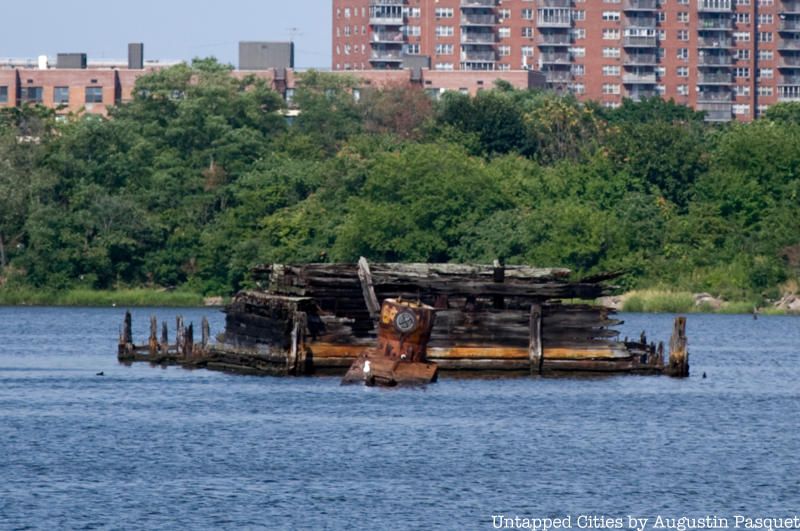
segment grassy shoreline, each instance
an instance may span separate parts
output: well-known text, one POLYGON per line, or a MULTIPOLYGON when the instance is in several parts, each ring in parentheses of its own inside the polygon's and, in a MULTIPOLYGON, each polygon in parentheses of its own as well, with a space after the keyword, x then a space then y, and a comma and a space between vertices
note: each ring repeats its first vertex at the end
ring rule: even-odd
POLYGON ((707 303, 695 304, 695 293, 684 291, 680 291, 649 289, 630 291, 620 296, 623 300, 621 311, 635 313, 706 313, 729 314, 752 314, 755 307, 760 315, 792 315, 791 312, 770 306, 763 306, 753 301, 748 300, 730 301, 721 301, 719 308, 707 303))
POLYGON ((142 288, 114 290, 110 291, 82 289, 76 289, 61 291, 48 291, 23 288, 14 289, 0 289, 0 306, 35 306, 112 307, 116 306, 131 307, 204 307, 204 298, 201 294, 178 290, 170 291, 142 288))

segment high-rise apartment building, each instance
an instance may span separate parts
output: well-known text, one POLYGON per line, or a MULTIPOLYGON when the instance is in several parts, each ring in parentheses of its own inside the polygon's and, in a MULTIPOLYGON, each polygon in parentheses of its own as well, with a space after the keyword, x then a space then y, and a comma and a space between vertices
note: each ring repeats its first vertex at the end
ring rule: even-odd
POLYGON ((711 121, 750 120, 762 113, 769 105, 782 101, 800 100, 800 0, 333 0, 333 70, 395 69, 413 66, 429 66, 431 70, 466 70, 470 71, 536 69, 545 73, 549 87, 575 93, 579 98, 597 100, 608 106, 618 106, 624 97, 636 99, 657 95, 706 111, 711 121))

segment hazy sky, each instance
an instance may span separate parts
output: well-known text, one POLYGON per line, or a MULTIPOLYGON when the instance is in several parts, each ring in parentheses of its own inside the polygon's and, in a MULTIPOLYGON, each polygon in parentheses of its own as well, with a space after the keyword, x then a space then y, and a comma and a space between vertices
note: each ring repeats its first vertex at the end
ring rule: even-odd
POLYGON ((238 63, 238 41, 243 40, 289 40, 291 33, 296 45, 295 63, 298 68, 331 66, 331 16, 332 2, 328 0, 127 0, 83 0, 79 2, 65 2, 61 0, 41 0, 33 3, 21 1, 3 3, 2 13, 3 27, 0 33, 0 57, 33 58, 39 55, 55 56, 58 52, 86 52, 90 59, 126 59, 128 42, 145 42, 145 59, 167 59, 188 60, 194 57, 214 56, 224 62, 238 63))

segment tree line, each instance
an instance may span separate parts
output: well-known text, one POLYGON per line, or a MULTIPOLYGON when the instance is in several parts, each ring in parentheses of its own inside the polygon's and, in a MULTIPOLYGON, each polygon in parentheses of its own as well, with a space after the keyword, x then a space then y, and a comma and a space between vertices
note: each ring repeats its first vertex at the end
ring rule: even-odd
POLYGON ((615 110, 545 91, 516 90, 502 81, 474 97, 449 92, 435 102, 420 88, 407 85, 355 91, 358 79, 315 72, 303 73, 292 102, 301 113, 288 119, 283 101, 262 79, 231 77, 229 67, 207 58, 141 76, 133 100, 110 109, 108 119, 84 114, 57 118, 52 111, 32 105, 0 113, 0 281, 6 285, 56 290, 72 288, 181 287, 208 294, 231 293, 247 285, 250 265, 267 262, 355 261, 362 255, 376 261, 503 262, 568 267, 580 274, 622 269, 624 288, 659 286, 709 292, 729 298, 752 299, 775 297, 782 284, 797 280, 800 266, 800 103, 782 103, 769 109, 764 118, 748 124, 708 125, 700 112, 658 98, 624 103, 615 110))

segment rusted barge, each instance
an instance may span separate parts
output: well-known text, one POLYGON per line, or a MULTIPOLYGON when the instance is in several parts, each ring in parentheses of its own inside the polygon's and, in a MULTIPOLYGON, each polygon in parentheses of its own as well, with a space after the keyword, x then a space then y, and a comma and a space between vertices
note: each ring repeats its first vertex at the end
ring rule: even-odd
POLYGON ((358 264, 269 265, 256 267, 252 273, 260 288, 239 293, 225 309, 226 320, 225 330, 212 345, 206 333, 201 344, 186 348, 187 340, 162 352, 153 324, 147 349, 121 336, 119 355, 121 361, 167 362, 254 374, 289 375, 344 374, 358 356, 376 344, 381 302, 387 299, 413 300, 433 308, 436 313, 425 360, 434 363, 442 373, 486 375, 543 374, 566 372, 664 374, 681 377, 689 374, 684 319, 678 317, 667 357, 662 344, 648 343, 644 333, 638 339, 621 339, 615 327, 621 323, 613 309, 594 304, 574 303, 570 300, 592 300, 613 293, 616 288, 608 283, 619 275, 612 273, 574 280, 569 270, 532 268, 527 266, 369 263, 363 258, 358 264))

